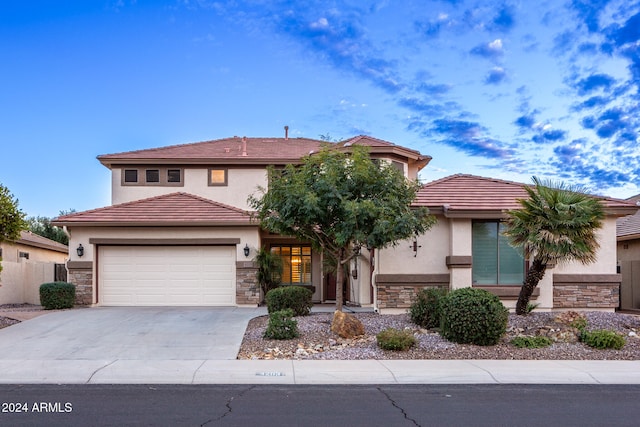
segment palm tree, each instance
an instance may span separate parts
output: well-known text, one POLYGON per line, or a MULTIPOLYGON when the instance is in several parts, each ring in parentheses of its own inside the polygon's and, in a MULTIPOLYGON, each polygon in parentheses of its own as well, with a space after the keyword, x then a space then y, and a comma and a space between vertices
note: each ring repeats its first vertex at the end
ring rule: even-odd
POLYGON ((524 315, 532 293, 544 275, 548 265, 569 261, 578 261, 584 264, 593 263, 596 259, 596 252, 599 247, 596 232, 601 226, 604 218, 604 209, 600 200, 585 193, 583 189, 549 181, 543 181, 533 176, 534 185, 525 187, 530 198, 517 200, 522 205, 522 209, 510 211, 504 233, 512 246, 523 248, 526 258, 533 257, 533 261, 530 266, 520 292, 516 307, 516 314, 524 315))

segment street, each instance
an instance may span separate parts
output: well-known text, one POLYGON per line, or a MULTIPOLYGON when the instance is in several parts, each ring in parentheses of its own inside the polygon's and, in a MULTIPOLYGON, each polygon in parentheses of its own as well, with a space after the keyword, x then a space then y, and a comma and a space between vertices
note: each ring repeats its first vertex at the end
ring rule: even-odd
POLYGON ((337 386, 165 385, 0 385, 0 426, 126 426, 130 425, 165 426, 296 426, 462 426, 636 426, 640 385, 389 385, 337 386))

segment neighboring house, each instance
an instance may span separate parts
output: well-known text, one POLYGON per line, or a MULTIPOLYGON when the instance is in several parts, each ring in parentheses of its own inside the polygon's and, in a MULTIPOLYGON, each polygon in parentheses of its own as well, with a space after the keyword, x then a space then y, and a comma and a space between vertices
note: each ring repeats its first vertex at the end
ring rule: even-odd
POLYGON ((41 284, 58 280, 66 280, 64 266, 68 258, 68 247, 62 244, 27 231, 22 231, 19 239, 13 242, 3 241, 0 245, 0 255, 3 269, 0 273, 0 304, 19 304, 23 303, 40 304, 39 289, 41 284))
MULTIPOLYGON (((326 142, 303 138, 283 138, 232 138, 100 156, 98 160, 112 172, 112 206, 60 217, 53 224, 65 226, 70 236, 71 258, 68 263, 69 281, 77 285, 78 303, 105 305, 255 305, 262 299, 255 278, 256 266, 252 261, 259 247, 266 247, 282 255, 285 265, 283 280, 285 284, 313 285, 315 302, 335 301, 335 275, 324 273, 322 254, 314 251, 308 243, 266 232, 251 218, 246 198, 260 187, 267 187, 267 165, 299 164, 305 155, 318 151, 326 142), (81 257, 75 251, 81 244, 84 251, 81 257)), ((497 245, 500 254, 492 254, 488 248, 491 241, 498 242, 498 220, 504 219, 506 210, 518 207, 515 199, 527 196, 522 184, 465 175, 457 175, 425 185, 416 200, 416 206, 428 206, 440 221, 424 235, 383 250, 363 251, 351 264, 345 288, 345 300, 352 304, 371 305, 382 311, 406 310, 417 289, 427 286, 461 287, 474 285, 493 290, 508 302, 517 295, 526 264, 514 251, 509 252, 502 242, 497 245)), ((590 266, 574 265, 558 266, 546 276, 536 297, 542 308, 591 307, 610 309, 617 307, 620 276, 616 274, 614 219, 637 211, 633 204, 605 198, 608 216, 603 229, 598 262, 590 266)), ((417 151, 367 136, 359 136, 331 145, 346 150, 356 144, 370 147, 372 157, 390 162, 412 180, 432 158, 417 151)))
MULTIPOLYGON (((622 275, 621 297, 620 308, 626 310, 640 310, 640 212, 617 220, 617 258, 619 271, 622 275)), ((640 195, 627 199, 627 201, 640 205, 640 195)))

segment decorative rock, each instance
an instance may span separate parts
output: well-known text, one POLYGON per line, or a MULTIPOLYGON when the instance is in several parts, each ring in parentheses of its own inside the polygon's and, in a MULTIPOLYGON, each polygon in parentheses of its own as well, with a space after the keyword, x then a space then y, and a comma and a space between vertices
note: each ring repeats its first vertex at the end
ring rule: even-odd
POLYGON ((356 317, 350 314, 339 311, 335 311, 331 327, 331 331, 343 338, 353 338, 365 334, 364 325, 356 317))

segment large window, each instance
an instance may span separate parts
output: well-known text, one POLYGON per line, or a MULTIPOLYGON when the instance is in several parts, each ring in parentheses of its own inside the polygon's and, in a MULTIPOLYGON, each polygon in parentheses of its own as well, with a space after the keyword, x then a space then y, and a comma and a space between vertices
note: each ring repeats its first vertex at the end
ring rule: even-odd
POLYGON ((510 246, 505 236, 501 235, 505 225, 498 221, 474 221, 472 231, 472 251, 473 257, 472 272, 474 285, 521 285, 524 279, 525 263, 520 251, 510 246))
POLYGON ((282 284, 286 285, 299 284, 311 284, 311 247, 298 245, 272 245, 271 248, 272 253, 279 255, 283 261, 282 284))

